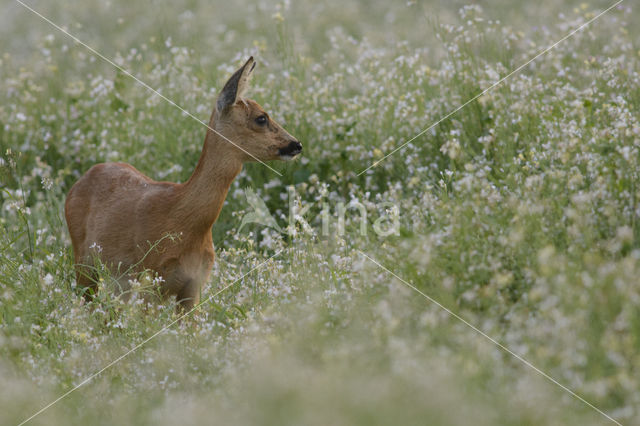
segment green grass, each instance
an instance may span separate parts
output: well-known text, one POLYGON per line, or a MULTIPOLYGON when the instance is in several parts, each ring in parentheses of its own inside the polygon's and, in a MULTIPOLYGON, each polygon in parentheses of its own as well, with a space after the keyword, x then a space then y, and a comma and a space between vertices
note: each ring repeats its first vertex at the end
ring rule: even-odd
MULTIPOLYGON (((142 1, 82 2, 71 0, 54 5, 34 0, 30 5, 203 120, 207 120, 218 89, 233 70, 252 53, 258 62, 250 95, 305 145, 304 156, 294 163, 271 163, 281 177, 259 164, 247 165, 232 187, 213 233, 217 263, 202 296, 205 300, 282 249, 281 253, 203 306, 188 320, 177 323, 32 420, 31 424, 471 424, 603 424, 609 420, 505 352, 362 256, 360 250, 622 423, 639 425, 640 305, 640 187, 640 38, 637 8, 627 1, 367 172, 358 173, 608 6, 607 2, 487 2, 482 9, 459 2, 266 2, 142 1), (289 214, 287 187, 294 187, 314 231, 283 235, 255 224, 237 232, 243 214, 250 211, 243 189, 252 188, 284 228, 289 214), (367 235, 360 235, 359 213, 349 209, 340 235, 336 212, 353 199, 367 209, 367 235), (385 237, 374 233, 374 221, 388 218, 391 204, 398 210, 399 232, 385 237), (329 236, 321 232, 323 202, 331 213, 329 236)), ((75 286, 72 252, 62 213, 67 190, 93 163, 125 160, 156 180, 186 181, 198 158, 206 129, 20 6, 7 0, 0 18, 0 379, 0 423, 16 425, 174 320, 175 301, 146 307, 138 298, 126 305, 105 290, 89 305, 75 286)), ((102 271, 105 287, 112 277, 102 271)))

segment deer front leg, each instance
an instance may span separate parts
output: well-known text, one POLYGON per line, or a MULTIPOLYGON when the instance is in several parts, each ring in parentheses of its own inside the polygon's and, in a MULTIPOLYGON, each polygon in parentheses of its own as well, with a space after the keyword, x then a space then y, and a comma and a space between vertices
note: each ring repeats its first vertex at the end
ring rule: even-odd
POLYGON ((185 283, 182 288, 177 295, 177 300, 178 304, 177 311, 180 314, 185 314, 191 311, 195 305, 197 305, 200 301, 200 293, 201 285, 197 281, 193 279, 188 279, 185 283))

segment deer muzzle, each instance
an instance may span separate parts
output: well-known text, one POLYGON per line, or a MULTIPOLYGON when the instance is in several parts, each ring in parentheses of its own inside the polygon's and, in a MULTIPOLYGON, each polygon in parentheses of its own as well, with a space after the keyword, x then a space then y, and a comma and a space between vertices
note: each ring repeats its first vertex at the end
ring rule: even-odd
POLYGON ((291 159, 298 155, 302 152, 302 145, 299 141, 295 140, 289 143, 286 147, 279 149, 279 154, 282 159, 291 159))

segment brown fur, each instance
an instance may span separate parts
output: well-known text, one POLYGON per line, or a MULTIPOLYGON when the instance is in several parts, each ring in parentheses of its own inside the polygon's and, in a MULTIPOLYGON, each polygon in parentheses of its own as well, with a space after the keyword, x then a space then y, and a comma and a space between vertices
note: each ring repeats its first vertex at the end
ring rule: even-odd
POLYGON ((244 162, 254 160, 267 161, 281 158, 278 151, 296 140, 276 123, 269 119, 266 125, 259 126, 254 120, 265 112, 256 102, 238 97, 244 90, 254 63, 252 58, 234 74, 225 86, 213 111, 209 126, 241 147, 239 149, 211 130, 207 131, 201 156, 193 174, 186 183, 156 182, 126 163, 106 163, 93 166, 70 190, 65 203, 65 215, 72 242, 79 286, 95 289, 95 281, 89 267, 96 254, 116 276, 130 269, 132 273, 147 269, 157 272, 165 280, 160 290, 165 297, 175 295, 184 309, 190 309, 199 302, 201 288, 208 279, 214 262, 214 252, 211 229, 218 217, 231 183, 240 171, 244 162), (166 238, 167 234, 178 235, 175 239, 166 238), (91 248, 95 244, 101 248, 91 248))

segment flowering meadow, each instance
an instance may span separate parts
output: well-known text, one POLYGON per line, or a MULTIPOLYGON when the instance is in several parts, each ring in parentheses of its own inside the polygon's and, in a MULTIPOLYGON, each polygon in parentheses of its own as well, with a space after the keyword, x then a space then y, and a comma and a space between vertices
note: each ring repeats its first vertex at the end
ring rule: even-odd
MULTIPOLYGON (((627 0, 572 34, 616 1, 348 1, 95 0, 29 1, 24 3, 206 123, 222 83, 252 54, 258 62, 249 95, 305 146, 296 161, 269 163, 280 175, 258 163, 247 164, 234 182, 213 233, 217 261, 198 310, 177 323, 175 301, 149 305, 136 293, 127 304, 105 289, 112 278, 104 267, 99 274, 102 291, 88 304, 76 286, 73 255, 63 212, 65 195, 81 175, 97 162, 124 161, 156 180, 186 182, 198 161, 206 128, 14 0, 2 0, 0 12, 0 424, 39 424, 420 425, 553 425, 640 424, 640 6, 627 0), (272 226, 242 221, 257 202, 269 211, 272 226)), ((142 292, 148 282, 132 282, 142 292)))

